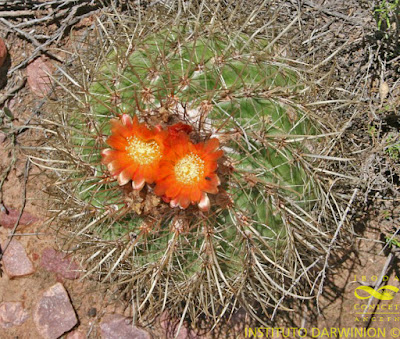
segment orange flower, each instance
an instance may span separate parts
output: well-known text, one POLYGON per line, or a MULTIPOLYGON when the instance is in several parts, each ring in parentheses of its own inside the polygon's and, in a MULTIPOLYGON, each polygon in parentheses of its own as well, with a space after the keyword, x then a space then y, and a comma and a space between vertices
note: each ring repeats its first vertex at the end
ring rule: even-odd
POLYGON ((160 128, 150 129, 144 124, 138 122, 138 118, 134 115, 133 119, 127 114, 123 114, 121 118, 111 120, 111 135, 106 142, 111 148, 105 149, 101 152, 102 158, 102 163, 105 164, 112 175, 117 178, 119 185, 125 185, 131 180, 134 189, 141 189, 146 182, 150 184, 154 182, 159 172, 159 164, 164 152, 164 143, 168 133, 160 128))
POLYGON ((210 202, 207 193, 214 194, 218 193, 218 187, 220 180, 215 172, 217 168, 217 161, 223 154, 222 150, 217 150, 219 143, 218 139, 213 138, 203 143, 193 144, 186 133, 180 132, 179 136, 174 135, 174 143, 168 149, 168 151, 160 162, 159 176, 156 181, 155 194, 163 196, 165 201, 170 202, 171 207, 179 206, 184 209, 188 207, 190 203, 198 203, 199 208, 203 211, 209 210, 210 206, 210 202))

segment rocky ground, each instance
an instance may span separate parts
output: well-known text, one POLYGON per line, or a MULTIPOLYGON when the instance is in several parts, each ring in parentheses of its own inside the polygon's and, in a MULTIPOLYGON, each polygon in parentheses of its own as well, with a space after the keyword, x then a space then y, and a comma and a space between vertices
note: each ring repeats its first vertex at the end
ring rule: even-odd
MULTIPOLYGON (((0 45, 0 57, 7 55, 0 69, 0 107, 4 113, 0 125, 0 220, 1 268, 3 273, 0 279, 0 338, 109 338, 145 338, 174 337, 175 331, 174 324, 163 316, 154 324, 148 324, 144 328, 132 326, 132 311, 130 307, 104 291, 93 281, 81 280, 81 265, 59 250, 61 241, 53 231, 46 227, 48 198, 44 191, 48 181, 45 169, 36 165, 34 158, 27 158, 28 149, 40 144, 47 135, 34 127, 34 119, 40 112, 53 84, 47 75, 56 72, 56 66, 66 62, 75 31, 81 34, 101 15, 101 6, 83 0, 79 6, 68 5, 67 1, 53 1, 53 6, 46 5, 46 1, 39 1, 27 7, 19 1, 0 1, 0 37, 4 40, 7 51, 0 45)), ((342 121, 348 121, 342 131, 347 137, 347 146, 362 165, 364 180, 359 186, 360 193, 351 209, 355 226, 352 243, 344 253, 339 265, 328 271, 329 288, 322 294, 319 308, 304 309, 278 322, 286 326, 311 328, 348 327, 383 328, 389 331, 399 327, 400 320, 374 318, 374 312, 362 321, 354 306, 357 302, 354 296, 354 288, 363 284, 374 286, 374 276, 388 276, 388 283, 399 287, 398 246, 386 246, 385 236, 394 239, 399 229, 399 173, 394 143, 387 138, 398 138, 399 123, 400 85, 397 68, 399 58, 384 53, 386 40, 376 40, 372 4, 367 1, 304 1, 276 1, 284 22, 290 22, 295 16, 300 15, 291 39, 300 40, 298 51, 292 51, 308 61, 312 58, 332 74, 321 82, 321 98, 330 98, 333 110, 343 115, 342 121)), ((179 333, 179 338, 206 337, 244 337, 245 315, 239 314, 231 320, 231 325, 207 334, 197 333, 184 326, 179 333)))

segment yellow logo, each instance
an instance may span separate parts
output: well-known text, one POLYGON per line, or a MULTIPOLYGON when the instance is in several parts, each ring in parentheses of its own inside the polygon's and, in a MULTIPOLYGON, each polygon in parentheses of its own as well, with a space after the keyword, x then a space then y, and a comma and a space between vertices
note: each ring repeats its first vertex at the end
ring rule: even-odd
POLYGON ((394 298, 394 294, 398 292, 399 290, 396 286, 386 285, 376 290, 368 286, 363 286, 357 287, 354 293, 355 297, 362 300, 364 299, 368 299, 373 296, 375 298, 381 300, 391 300, 394 298), (366 292, 370 294, 369 295, 364 297, 358 295, 357 290, 361 290, 366 292), (384 290, 383 292, 379 292, 380 290, 384 290))

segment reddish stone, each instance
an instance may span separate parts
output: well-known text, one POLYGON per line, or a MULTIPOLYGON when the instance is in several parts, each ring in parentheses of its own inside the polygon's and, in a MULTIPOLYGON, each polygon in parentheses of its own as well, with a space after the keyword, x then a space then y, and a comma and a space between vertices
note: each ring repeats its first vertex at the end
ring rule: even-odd
POLYGON ((106 339, 151 339, 150 334, 146 331, 132 325, 132 319, 123 316, 118 314, 111 314, 104 317, 100 323, 101 333, 101 338, 106 339))
MULTIPOLYGON (((0 223, 3 227, 13 229, 19 217, 20 211, 14 210, 15 209, 10 209, 9 208, 8 213, 2 212, 0 214, 0 223)), ((32 224, 38 221, 39 219, 31 214, 27 212, 24 211, 19 221, 19 225, 24 226, 32 224)))
POLYGON ((22 302, 2 302, 0 305, 0 326, 3 328, 8 328, 20 325, 25 322, 29 315, 27 311, 23 307, 22 302))
POLYGON ((64 333, 72 329, 78 322, 75 312, 72 306, 67 292, 61 283, 57 283, 45 291, 36 306, 33 317, 37 329, 44 339, 55 339, 59 337, 64 333))
POLYGON ((76 330, 71 332, 66 336, 66 339, 86 339, 86 335, 80 331, 76 330))
POLYGON ((51 91, 52 87, 52 81, 50 77, 52 72, 46 61, 45 57, 41 57, 36 59, 27 66, 27 81, 30 88, 32 92, 36 95, 40 97, 45 97, 51 91))
POLYGON ((10 278, 24 276, 34 273, 34 268, 32 263, 27 255, 24 246, 18 241, 13 238, 7 248, 6 247, 7 242, 3 242, 2 248, 5 249, 2 260, 3 260, 4 271, 10 278))
POLYGON ((79 278, 80 274, 79 269, 79 265, 75 262, 68 258, 66 254, 57 251, 52 248, 47 248, 43 250, 40 264, 45 270, 56 273, 66 279, 70 279, 71 280, 79 278))
POLYGON ((0 38, 0 68, 3 65, 7 57, 7 48, 3 39, 0 38))

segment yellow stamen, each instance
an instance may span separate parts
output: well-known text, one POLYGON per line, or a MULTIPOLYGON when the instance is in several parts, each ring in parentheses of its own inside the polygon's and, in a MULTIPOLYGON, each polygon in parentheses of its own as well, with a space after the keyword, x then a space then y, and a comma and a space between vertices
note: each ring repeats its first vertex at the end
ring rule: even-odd
POLYGON ((181 183, 186 184, 195 184, 199 182, 204 176, 204 162, 198 155, 193 153, 189 153, 189 154, 180 159, 176 164, 174 168, 176 180, 181 183))
POLYGON ((155 140, 148 141, 144 141, 134 136, 130 136, 132 137, 127 138, 128 146, 126 146, 126 150, 129 156, 136 162, 141 165, 146 165, 151 163, 161 157, 161 152, 159 144, 155 140))

